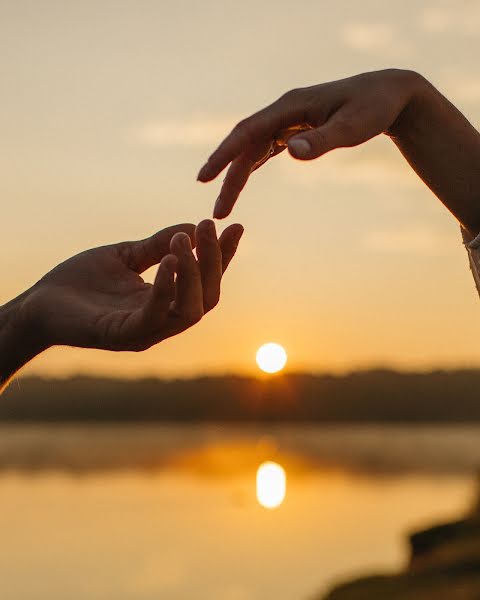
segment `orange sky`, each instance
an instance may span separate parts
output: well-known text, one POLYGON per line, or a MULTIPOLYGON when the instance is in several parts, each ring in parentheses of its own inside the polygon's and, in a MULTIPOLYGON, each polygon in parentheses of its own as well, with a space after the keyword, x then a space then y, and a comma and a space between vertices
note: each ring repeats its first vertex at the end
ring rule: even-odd
MULTIPOLYGON (((0 6, 1 188, 3 207, 0 303, 14 297, 61 260, 87 247, 144 236, 166 225, 187 220, 195 222, 210 215, 220 182, 204 186, 195 182, 196 171, 210 151, 237 119, 270 102, 287 89, 388 66, 415 68, 432 80, 477 124, 480 120, 480 87, 477 64, 480 9, 467 0, 399 3, 340 1, 325 8, 320 2, 289 3, 267 2, 221 3, 82 2, 67 5, 53 0, 40 3, 20 1, 0 6)), ((221 306, 192 330, 142 354, 120 354, 56 348, 44 354, 25 371, 55 375, 82 372, 115 375, 185 375, 228 371, 253 372, 256 347, 269 340, 284 344, 290 356, 289 369, 340 370, 384 364, 408 368, 479 365, 480 309, 455 221, 408 169, 397 151, 383 138, 358 149, 339 151, 312 164, 298 164, 284 155, 254 176, 232 218, 245 224, 246 233, 237 259, 225 281, 221 306)))

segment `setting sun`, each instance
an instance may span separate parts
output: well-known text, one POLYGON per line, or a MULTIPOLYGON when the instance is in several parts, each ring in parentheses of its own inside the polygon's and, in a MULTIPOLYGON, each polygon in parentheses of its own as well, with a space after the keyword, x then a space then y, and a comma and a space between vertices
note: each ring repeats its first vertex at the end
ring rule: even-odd
POLYGON ((256 355, 256 360, 257 364, 261 370, 267 373, 275 373, 281 370, 285 367, 287 360, 287 355, 285 349, 277 343, 266 343, 259 348, 256 355))
POLYGON ((257 499, 260 505, 266 508, 273 509, 281 505, 285 498, 286 492, 286 473, 282 466, 274 462, 269 461, 261 464, 257 471, 256 489, 257 493, 257 499))

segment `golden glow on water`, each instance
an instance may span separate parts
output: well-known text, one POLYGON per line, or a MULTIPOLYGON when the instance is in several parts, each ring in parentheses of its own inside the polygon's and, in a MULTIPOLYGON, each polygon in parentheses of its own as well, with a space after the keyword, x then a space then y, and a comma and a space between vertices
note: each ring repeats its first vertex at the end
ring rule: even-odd
POLYGON ((322 427, 310 426, 227 427, 158 425, 36 426, 0 426, 0 530, 9 543, 0 554, 1 597, 10 600, 37 598, 77 600, 88 585, 88 597, 115 600, 162 598, 269 599, 314 598, 334 580, 347 580, 353 572, 399 571, 408 559, 404 534, 438 521, 445 522, 463 517, 473 504, 475 488, 470 466, 478 448, 480 433, 477 427, 434 428, 322 427), (255 473, 259 471, 258 491, 270 499, 268 461, 275 460, 288 473, 289 499, 274 511, 263 509, 255 499, 255 473), (386 477, 379 470, 370 471, 372 449, 383 455, 386 477), (34 452, 37 447, 46 448, 40 457, 34 452), (453 472, 440 470, 443 463, 453 472), (243 574, 239 585, 239 561, 243 574), (416 463, 425 470, 412 470, 416 463))
POLYGON ((286 495, 286 473, 283 467, 275 462, 268 461, 261 464, 257 470, 256 485, 257 500, 261 506, 270 509, 276 508, 282 504, 286 495))
POLYGON ((287 355, 285 350, 281 345, 274 343, 266 343, 259 348, 256 355, 256 360, 257 364, 261 370, 267 373, 275 373, 281 370, 285 367, 287 360, 287 355))

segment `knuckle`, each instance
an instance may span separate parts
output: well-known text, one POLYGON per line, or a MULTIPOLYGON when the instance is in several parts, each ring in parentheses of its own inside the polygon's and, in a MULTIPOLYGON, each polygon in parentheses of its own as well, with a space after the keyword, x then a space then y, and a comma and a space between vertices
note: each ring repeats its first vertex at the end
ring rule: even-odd
POLYGON ((244 139, 245 143, 250 144, 254 142, 255 135, 254 132, 255 130, 252 117, 248 117, 241 120, 234 128, 233 132, 240 137, 244 139))
POLYGON ((297 100, 300 95, 301 95, 302 91, 303 88, 294 88, 290 90, 289 90, 282 95, 279 100, 288 102, 297 100))
POLYGON ((336 121, 335 126, 337 132, 341 138, 346 144, 350 145, 354 145, 359 135, 357 128, 352 119, 341 118, 336 121))
POLYGON ((118 253, 122 261, 127 267, 133 271, 138 271, 138 263, 137 258, 134 251, 133 242, 124 242, 117 245, 118 253))
POLYGON ((327 149, 327 139, 324 132, 318 129, 311 131, 309 136, 312 143, 315 149, 319 151, 327 149))
POLYGON ((336 126, 339 131, 343 133, 351 133, 353 128, 351 120, 344 117, 340 118, 338 118, 336 122, 336 126))
POLYGON ((234 130, 238 131, 242 131, 248 128, 251 120, 251 117, 247 117, 241 120, 235 125, 234 130))

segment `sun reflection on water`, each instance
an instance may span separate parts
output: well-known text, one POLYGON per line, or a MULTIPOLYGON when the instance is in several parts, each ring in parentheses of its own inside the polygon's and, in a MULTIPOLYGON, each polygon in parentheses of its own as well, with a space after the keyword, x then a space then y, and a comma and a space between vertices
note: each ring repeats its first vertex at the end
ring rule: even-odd
POLYGON ((271 509, 279 507, 284 501, 286 494, 286 473, 283 467, 277 463, 270 461, 262 463, 258 468, 256 479, 256 489, 257 499, 260 505, 266 508, 271 509))

